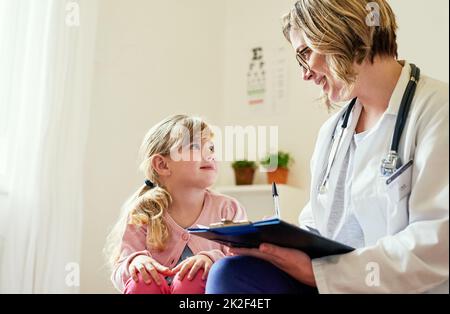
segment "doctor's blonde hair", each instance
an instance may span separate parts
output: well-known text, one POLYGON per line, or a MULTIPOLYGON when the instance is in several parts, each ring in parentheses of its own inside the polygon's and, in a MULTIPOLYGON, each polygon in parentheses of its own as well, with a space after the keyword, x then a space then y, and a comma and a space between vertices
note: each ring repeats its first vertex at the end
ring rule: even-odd
POLYGON ((290 43, 290 33, 291 29, 302 31, 309 47, 315 51, 326 56, 327 63, 332 74, 348 86, 352 85, 357 77, 353 69, 353 62, 360 64, 367 58, 371 63, 376 56, 391 56, 397 58, 397 50, 396 35, 397 25, 395 15, 386 0, 300 0, 296 2, 294 8, 283 17, 283 34, 290 43), (373 9, 376 14, 370 14, 373 9))
POLYGON ((193 141, 194 137, 198 137, 202 141, 209 141, 213 136, 212 130, 201 118, 184 115, 174 115, 163 120, 150 129, 145 136, 141 145, 139 152, 140 165, 139 168, 146 178, 156 186, 152 188, 144 184, 126 201, 122 207, 122 211, 121 216, 108 236, 104 252, 110 267, 113 268, 120 256, 122 240, 127 224, 147 227, 147 236, 146 243, 147 247, 160 251, 164 249, 165 244, 170 235, 166 224, 163 218, 164 211, 168 209, 172 201, 171 195, 161 183, 157 173, 152 166, 152 160, 155 155, 169 156, 173 150, 179 151, 182 146, 193 141))

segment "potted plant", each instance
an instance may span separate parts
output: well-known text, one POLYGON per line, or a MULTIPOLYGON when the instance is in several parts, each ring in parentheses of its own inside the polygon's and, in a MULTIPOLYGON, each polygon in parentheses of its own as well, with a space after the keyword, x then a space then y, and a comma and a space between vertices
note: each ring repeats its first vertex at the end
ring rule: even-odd
POLYGON ((290 165, 292 164, 293 160, 292 156, 288 153, 283 151, 278 151, 278 153, 273 154, 269 154, 260 162, 263 167, 267 169, 267 179, 269 184, 273 182, 280 184, 286 184, 288 179, 289 169, 290 165))
POLYGON ((237 185, 248 185, 253 183, 254 174, 257 167, 256 162, 252 161, 244 160, 237 160, 232 163, 232 168, 234 169, 236 186, 237 185))

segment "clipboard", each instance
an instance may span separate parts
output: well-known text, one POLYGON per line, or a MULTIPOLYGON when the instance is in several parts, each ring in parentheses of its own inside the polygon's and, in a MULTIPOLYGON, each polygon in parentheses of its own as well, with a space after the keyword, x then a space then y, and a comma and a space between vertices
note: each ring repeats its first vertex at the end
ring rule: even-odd
POLYGON ((303 229, 279 219, 275 218, 273 219, 263 220, 252 223, 248 221, 239 221, 235 222, 226 220, 213 224, 208 227, 192 228, 187 229, 189 233, 230 247, 258 248, 261 243, 269 243, 283 247, 298 249, 304 252, 311 258, 318 258, 331 255, 344 254, 353 251, 354 248, 327 238, 322 236, 316 232, 303 229))

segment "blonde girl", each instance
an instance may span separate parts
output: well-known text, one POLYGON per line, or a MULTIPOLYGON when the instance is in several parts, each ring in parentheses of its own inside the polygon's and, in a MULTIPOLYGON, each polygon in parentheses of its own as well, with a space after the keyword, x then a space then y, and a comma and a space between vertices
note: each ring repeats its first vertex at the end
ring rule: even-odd
POLYGON ((118 222, 109 236, 106 251, 112 271, 112 282, 119 291, 129 294, 142 293, 160 294, 183 293, 204 293, 207 276, 212 264, 226 255, 227 251, 225 246, 189 234, 186 229, 197 224, 205 225, 225 219, 239 220, 246 219, 245 211, 237 201, 227 196, 215 193, 208 188, 215 182, 217 175, 217 164, 214 153, 213 135, 209 126, 199 118, 182 115, 176 115, 164 119, 149 130, 144 139, 140 151, 140 169, 146 178, 144 183, 124 205, 122 217, 118 222))

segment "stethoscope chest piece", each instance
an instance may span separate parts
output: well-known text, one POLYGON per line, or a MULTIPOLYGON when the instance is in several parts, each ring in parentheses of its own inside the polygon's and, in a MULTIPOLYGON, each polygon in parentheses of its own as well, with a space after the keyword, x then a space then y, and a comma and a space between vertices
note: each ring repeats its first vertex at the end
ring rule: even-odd
POLYGON ((381 166, 380 171, 381 169, 381 174, 383 177, 387 177, 392 175, 401 165, 401 160, 397 152, 395 151, 390 151, 386 157, 382 159, 381 166))

